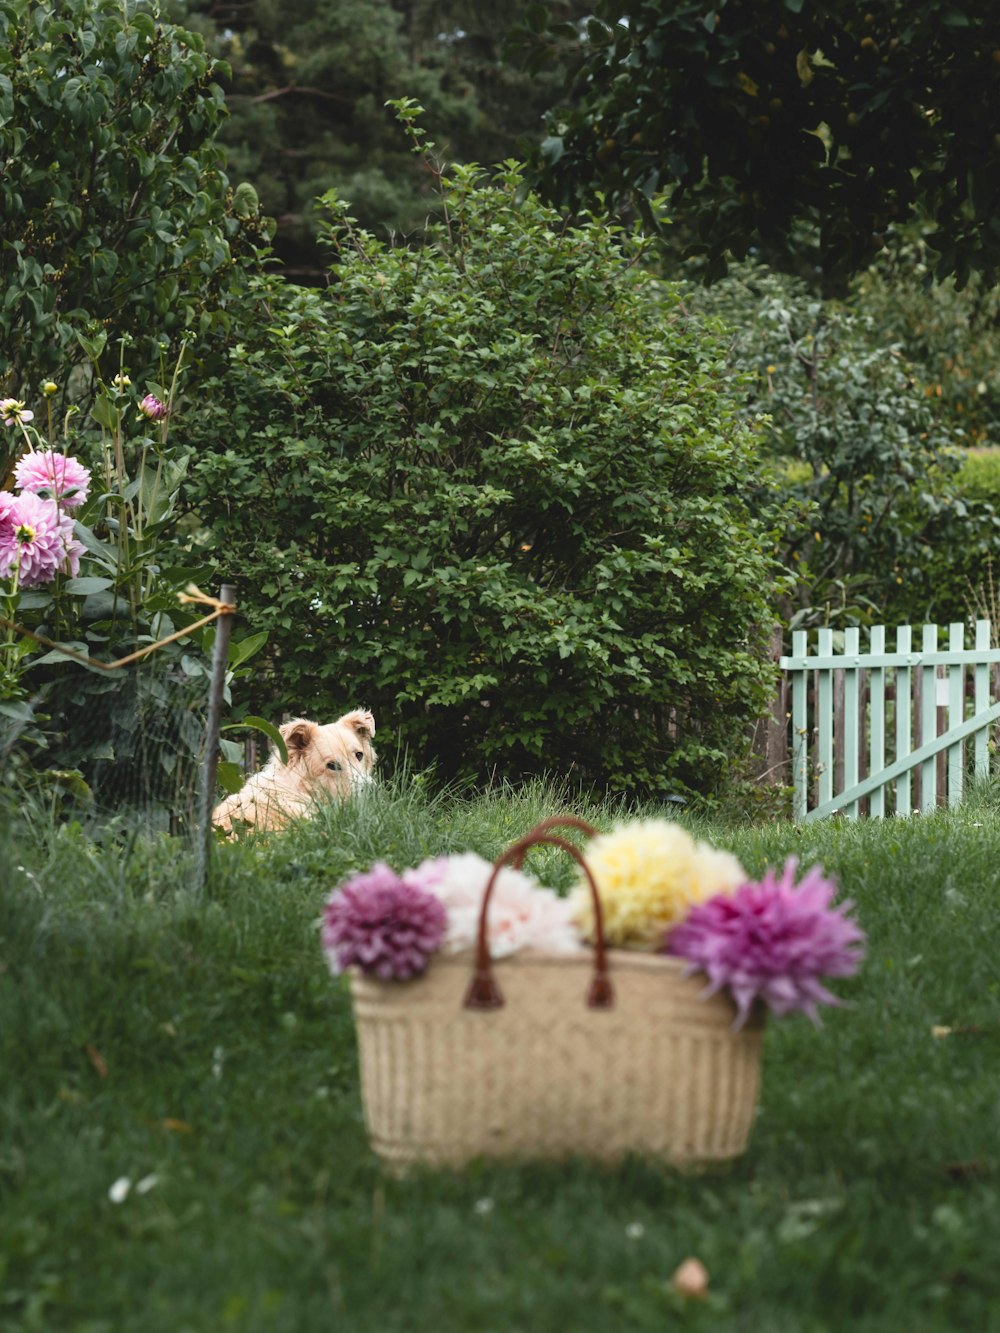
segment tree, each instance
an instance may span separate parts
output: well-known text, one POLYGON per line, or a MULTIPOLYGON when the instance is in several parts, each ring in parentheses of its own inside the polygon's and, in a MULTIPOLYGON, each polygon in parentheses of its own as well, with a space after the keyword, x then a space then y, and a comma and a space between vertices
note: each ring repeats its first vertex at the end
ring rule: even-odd
POLYGON ((234 198, 214 138, 224 112, 218 64, 206 54, 201 37, 161 20, 131 0, 63 0, 60 4, 0 0, 0 212, 6 221, 0 244, 0 388, 24 394, 48 376, 59 379, 70 364, 83 358, 76 338, 96 330, 111 335, 109 356, 121 334, 149 341, 151 330, 175 339, 210 326, 227 299, 237 267, 267 238, 250 190, 234 198))
POLYGON ((727 376, 716 335, 682 311, 676 292, 640 269, 641 245, 593 216, 570 226, 526 191, 521 170, 511 162, 494 172, 456 167, 442 184, 441 220, 429 223, 423 246, 388 245, 357 228, 332 197, 333 278, 328 292, 297 290, 268 278, 241 321, 241 341, 195 422, 189 502, 208 531, 219 573, 238 579, 241 609, 254 629, 269 630, 267 663, 254 685, 253 711, 333 716, 358 703, 372 707, 382 730, 445 776, 553 772, 646 794, 713 786, 771 693, 770 669, 761 651, 770 622, 771 532, 750 502, 755 474, 754 434, 741 422, 738 386, 727 376))
POLYGON ((938 275, 954 274, 960 287, 975 270, 994 280, 1000 253, 1000 39, 993 0, 831 0, 715 0, 652 4, 637 0, 598 0, 584 28, 553 22, 546 6, 529 5, 523 33, 535 67, 544 67, 551 54, 575 50, 571 103, 553 113, 540 156, 543 187, 560 205, 577 205, 601 193, 610 204, 637 210, 650 223, 656 218, 655 196, 666 191, 665 209, 680 231, 682 253, 700 259, 710 280, 724 273, 728 254, 789 262, 806 254, 828 292, 842 289, 848 275, 869 265, 892 227, 914 217, 925 225, 938 255, 938 275))
MULTIPOLYGON (((425 103, 443 150, 452 160, 490 162, 525 153, 537 140, 544 112, 558 94, 559 75, 534 76, 501 59, 501 47, 519 8, 517 0, 502 0, 487 6, 457 0, 253 0, 237 5, 221 0, 187 0, 177 11, 199 27, 210 47, 231 65, 232 77, 224 81, 229 116, 220 134, 233 170, 256 185, 264 211, 278 221, 273 250, 292 280, 317 284, 326 280, 326 259, 318 239, 323 213, 316 200, 332 187, 349 200, 362 225, 380 232, 418 233, 435 201, 431 178, 400 141, 387 100, 406 94, 425 103)), ((585 13, 586 5, 575 0, 570 12, 585 13)))

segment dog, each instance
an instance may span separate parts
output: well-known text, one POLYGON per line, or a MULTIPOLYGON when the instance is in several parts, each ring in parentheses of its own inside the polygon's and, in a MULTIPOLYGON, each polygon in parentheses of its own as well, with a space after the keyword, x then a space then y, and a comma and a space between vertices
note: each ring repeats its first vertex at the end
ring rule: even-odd
POLYGON ((275 753, 265 767, 250 777, 240 791, 221 802, 213 812, 213 823, 231 836, 239 824, 266 830, 284 829, 291 820, 311 816, 319 799, 347 799, 353 791, 373 782, 372 772, 377 758, 371 742, 376 730, 372 712, 357 708, 327 726, 300 717, 284 723, 279 729, 287 750, 287 764, 275 753))

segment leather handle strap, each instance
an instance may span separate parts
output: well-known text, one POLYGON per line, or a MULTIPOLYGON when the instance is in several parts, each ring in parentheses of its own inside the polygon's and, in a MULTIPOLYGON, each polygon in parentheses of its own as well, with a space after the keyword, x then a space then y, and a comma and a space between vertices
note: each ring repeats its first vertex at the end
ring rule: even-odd
POLYGON ((487 926, 489 902, 500 871, 507 863, 519 869, 527 852, 534 846, 545 845, 556 846, 572 857, 584 872, 593 900, 595 920, 594 968, 585 1004, 591 1008, 611 1008, 614 1002, 613 988, 608 972, 602 908, 595 880, 580 851, 568 840, 550 831, 554 828, 570 826, 592 835, 595 831, 590 825, 571 816, 546 819, 513 844, 495 862, 482 901, 477 939, 474 972, 463 1005, 471 1009, 492 1009, 502 1007, 504 1000, 493 973, 487 935, 487 926))
MULTIPOLYGON (((589 838, 595 836, 597 832, 596 828, 580 818, 572 815, 558 815, 545 818, 536 825, 515 846, 525 843, 527 839, 543 834, 549 834, 553 829, 562 828, 572 828, 582 832, 589 838)), ((527 847, 522 847, 518 856, 510 862, 515 869, 520 869, 527 847)))

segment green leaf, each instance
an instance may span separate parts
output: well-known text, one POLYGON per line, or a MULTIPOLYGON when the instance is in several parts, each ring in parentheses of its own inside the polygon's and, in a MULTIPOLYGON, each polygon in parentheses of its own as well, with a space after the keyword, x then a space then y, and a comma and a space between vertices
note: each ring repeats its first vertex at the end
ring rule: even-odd
MULTIPOLYGON (((55 648, 39 657, 32 659, 32 665, 37 666, 45 664, 65 664, 70 660, 66 652, 59 651, 59 648, 55 648)), ((82 655, 89 655, 89 644, 71 641, 60 645, 60 647, 82 655)))
POLYGON ((220 730, 225 731, 247 729, 258 730, 271 740, 278 752, 282 763, 288 763, 288 756, 286 744, 278 729, 270 722, 260 717, 252 716, 247 716, 239 722, 224 725, 220 730))
POLYGON ((63 585, 63 590, 74 595, 81 595, 86 596, 104 591, 112 587, 114 583, 114 579, 95 576, 86 576, 67 579, 63 585))
POLYGON ((237 641, 231 641, 228 650, 228 665, 234 669, 238 667, 259 651, 262 646, 266 643, 269 636, 269 631, 262 631, 237 641))
POLYGON ((565 150, 564 139, 560 136, 548 136, 542 142, 540 150, 545 161, 548 165, 555 165, 563 155, 565 150))
POLYGON ((587 37, 592 44, 599 46, 606 46, 611 42, 613 34, 610 28, 596 17, 589 17, 586 24, 587 37))
POLYGON ((149 41, 153 41, 156 34, 156 26, 152 17, 146 13, 140 12, 133 13, 130 20, 133 27, 144 37, 149 41))
POLYGON ((242 789, 245 780, 241 769, 238 764, 223 760, 218 763, 216 770, 216 777, 219 784, 227 794, 234 795, 242 789))
POLYGON ((114 574, 118 574, 118 558, 116 550, 108 544, 103 542, 94 534, 92 530, 79 522, 74 522, 74 535, 91 555, 95 556, 100 564, 114 574))
POLYGON ((18 721, 29 722, 33 720, 34 714, 32 706, 28 702, 14 701, 0 702, 0 713, 18 721))
POLYGON ((98 424, 110 430, 116 429, 118 422, 118 412, 111 400, 105 394, 100 394, 95 400, 91 413, 98 424))
POLYGON ((74 798, 89 803, 94 799, 92 790, 78 770, 46 770, 39 776, 44 780, 58 785, 68 791, 74 798))

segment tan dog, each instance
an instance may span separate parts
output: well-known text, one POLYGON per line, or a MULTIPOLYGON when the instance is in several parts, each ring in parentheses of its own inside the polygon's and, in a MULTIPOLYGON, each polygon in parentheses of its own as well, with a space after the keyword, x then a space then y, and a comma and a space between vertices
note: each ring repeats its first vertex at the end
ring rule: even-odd
POLYGON ((318 799, 346 799, 354 789, 372 782, 371 773, 377 757, 370 741, 375 733, 375 721, 370 711, 359 709, 346 714, 332 724, 323 725, 301 718, 284 723, 279 729, 287 747, 288 763, 282 763, 279 756, 273 755, 268 764, 249 779, 240 791, 221 802, 213 812, 213 822, 231 834, 235 825, 243 824, 262 829, 281 829, 292 819, 310 816, 318 799))

